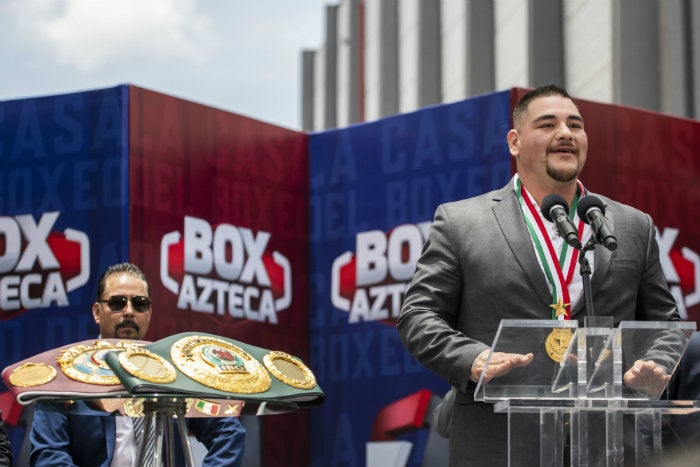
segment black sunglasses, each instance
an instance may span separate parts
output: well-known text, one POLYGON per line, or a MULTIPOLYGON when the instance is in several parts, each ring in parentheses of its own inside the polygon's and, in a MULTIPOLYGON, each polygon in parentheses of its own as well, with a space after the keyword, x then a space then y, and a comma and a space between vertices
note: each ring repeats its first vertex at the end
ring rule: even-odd
POLYGON ((128 302, 130 301, 134 311, 141 313, 148 311, 151 305, 151 299, 145 296, 134 296, 129 299, 129 298, 123 295, 114 295, 105 300, 98 300, 99 303, 107 303, 107 304, 111 312, 122 312, 126 307, 128 302))

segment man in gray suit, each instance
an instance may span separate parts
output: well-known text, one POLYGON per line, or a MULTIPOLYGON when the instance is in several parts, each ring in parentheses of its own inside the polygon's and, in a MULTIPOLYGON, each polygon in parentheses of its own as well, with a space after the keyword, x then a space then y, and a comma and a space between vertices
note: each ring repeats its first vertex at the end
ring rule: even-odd
MULTIPOLYGON (((544 218, 539 207, 547 194, 560 194, 572 208, 588 193, 578 177, 586 161, 588 143, 583 120, 576 105, 564 89, 549 85, 531 91, 522 98, 513 111, 514 128, 506 135, 511 155, 515 158, 517 174, 504 188, 480 196, 439 206, 412 281, 407 291, 397 326, 404 346, 419 362, 455 387, 455 399, 450 430, 450 466, 507 466, 507 418, 493 412, 493 405, 475 402, 473 394, 501 319, 577 319, 582 326, 586 313, 582 279, 576 258, 579 251, 566 245, 553 224, 544 218)), ((589 257, 593 271, 591 284, 596 315, 612 316, 615 324, 623 320, 679 320, 677 309, 662 272, 652 218, 638 210, 600 196, 607 207, 605 215, 619 240, 619 247, 613 252, 599 246, 589 257)), ((650 360, 637 360, 624 375, 625 385, 651 393, 660 392, 670 378, 665 369, 650 360)), ((532 355, 498 353, 492 356, 485 382, 538 360, 532 355)), ((581 222, 576 215, 573 219, 583 244, 591 237, 591 227, 581 222)))

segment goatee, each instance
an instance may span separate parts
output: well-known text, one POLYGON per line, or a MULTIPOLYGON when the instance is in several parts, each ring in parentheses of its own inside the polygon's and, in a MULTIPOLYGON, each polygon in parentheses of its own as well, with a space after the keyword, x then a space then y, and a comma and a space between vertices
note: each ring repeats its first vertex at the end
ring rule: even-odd
POLYGON ((547 175, 556 181, 565 183, 570 181, 575 180, 578 175, 579 171, 576 169, 561 169, 553 167, 548 164, 547 167, 547 175))

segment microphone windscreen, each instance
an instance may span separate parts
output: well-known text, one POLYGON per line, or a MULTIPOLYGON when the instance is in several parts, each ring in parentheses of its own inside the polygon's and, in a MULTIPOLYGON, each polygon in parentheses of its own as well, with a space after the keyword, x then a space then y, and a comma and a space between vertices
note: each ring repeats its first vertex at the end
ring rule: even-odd
POLYGON ((561 195, 555 194, 548 194, 543 200, 541 206, 541 211, 543 215, 548 221, 553 222, 551 215, 551 209, 557 205, 561 206, 568 215, 569 211, 568 203, 566 201, 561 195))
POLYGON ((592 195, 588 195, 581 198, 578 203, 577 209, 577 213, 580 219, 587 223, 589 223, 586 213, 592 208, 598 208, 604 216, 605 212, 605 205, 601 199, 592 195))

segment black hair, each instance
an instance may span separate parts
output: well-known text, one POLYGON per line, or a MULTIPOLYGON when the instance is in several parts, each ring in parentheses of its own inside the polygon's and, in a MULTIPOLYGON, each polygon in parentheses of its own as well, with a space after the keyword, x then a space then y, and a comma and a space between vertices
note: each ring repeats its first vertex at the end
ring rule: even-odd
POLYGON ((143 281, 146 286, 147 295, 150 297, 150 286, 144 273, 133 263, 125 262, 110 266, 102 275, 99 280, 97 286, 97 299, 98 301, 103 299, 102 294, 103 296, 106 286, 106 282, 109 277, 116 274, 129 274, 143 281))
POLYGON ((541 97, 554 96, 556 95, 573 100, 565 89, 554 84, 549 84, 531 90, 524 95, 515 106, 513 112, 513 123, 514 127, 517 127, 522 114, 526 111, 530 103, 535 99, 541 97))

